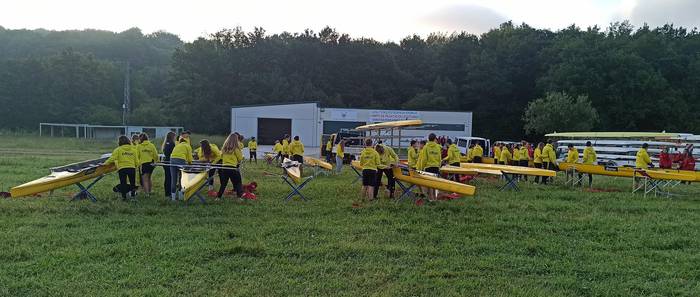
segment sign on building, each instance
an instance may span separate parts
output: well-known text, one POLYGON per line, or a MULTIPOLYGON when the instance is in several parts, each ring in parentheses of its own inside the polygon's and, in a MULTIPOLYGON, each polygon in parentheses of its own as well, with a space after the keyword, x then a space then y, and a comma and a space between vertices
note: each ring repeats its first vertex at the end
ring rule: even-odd
POLYGON ((409 120, 416 120, 420 119, 420 112, 416 111, 402 111, 380 110, 371 110, 369 116, 369 122, 384 122, 388 121, 409 120))

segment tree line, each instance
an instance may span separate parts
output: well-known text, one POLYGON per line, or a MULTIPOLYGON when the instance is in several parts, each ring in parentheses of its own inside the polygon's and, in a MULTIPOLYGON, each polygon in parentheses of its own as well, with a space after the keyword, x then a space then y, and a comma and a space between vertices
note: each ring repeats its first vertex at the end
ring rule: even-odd
MULTIPOLYGON (((115 124, 120 123, 124 67, 124 61, 129 60, 134 69, 131 77, 133 108, 129 121, 136 124, 181 125, 203 133, 223 133, 229 130, 230 106, 250 104, 319 101, 325 106, 338 107, 474 111, 474 135, 503 139, 518 139, 526 133, 526 119, 563 119, 555 125, 534 125, 546 129, 560 127, 559 131, 584 127, 604 131, 659 131, 700 132, 700 118, 695 114, 700 108, 700 33, 671 25, 652 28, 645 26, 634 28, 626 22, 612 24, 607 28, 590 27, 585 29, 573 26, 555 32, 507 22, 479 36, 465 32, 406 37, 397 43, 352 37, 327 27, 317 32, 267 34, 261 27, 248 32, 238 28, 229 29, 185 43, 166 31, 144 35, 137 29, 116 33, 101 31, 75 31, 61 32, 0 29, 0 107, 14 111, 0 119, 2 127, 35 127, 38 121, 84 122, 115 124), (571 117, 541 116, 547 111, 577 113, 571 117), (590 120, 585 114, 596 114, 593 122, 583 125, 572 119, 590 120), (582 100, 536 100, 553 96, 559 98, 586 98, 582 100), (547 106, 548 102, 570 102, 570 107, 547 106), (589 106, 592 110, 577 111, 577 106, 589 106)), ((544 132, 529 124, 527 131, 535 137, 544 132)))

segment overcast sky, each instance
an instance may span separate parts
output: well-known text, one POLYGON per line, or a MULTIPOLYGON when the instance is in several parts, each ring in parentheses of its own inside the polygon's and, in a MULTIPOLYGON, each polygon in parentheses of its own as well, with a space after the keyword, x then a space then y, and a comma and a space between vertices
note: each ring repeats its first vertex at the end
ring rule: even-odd
POLYGON ((13 29, 24 28, 41 28, 57 30, 95 28, 121 32, 131 27, 139 27, 146 33, 161 30, 172 32, 189 41, 224 28, 239 26, 247 30, 257 26, 265 28, 270 34, 284 31, 299 32, 306 28, 318 30, 327 25, 356 37, 369 37, 384 41, 388 40, 397 41, 410 34, 417 33, 424 36, 431 32, 467 31, 473 33, 482 33, 507 20, 512 20, 517 24, 524 22, 538 28, 559 29, 575 23, 581 27, 598 25, 604 28, 612 21, 630 20, 636 26, 646 23, 655 26, 669 22, 691 28, 700 26, 700 0, 592 0, 588 1, 552 0, 405 0, 401 1, 385 0, 290 0, 286 1, 242 0, 122 0, 118 1, 81 0, 3 0, 0 4, 0 26, 13 29))

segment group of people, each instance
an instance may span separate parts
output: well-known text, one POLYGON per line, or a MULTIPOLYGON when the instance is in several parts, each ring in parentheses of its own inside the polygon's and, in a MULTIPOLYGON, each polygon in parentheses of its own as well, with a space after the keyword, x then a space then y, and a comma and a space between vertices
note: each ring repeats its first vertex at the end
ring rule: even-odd
MULTIPOLYGON (((220 184, 216 197, 220 200, 230 180, 238 197, 245 197, 242 187, 242 179, 239 168, 240 164, 244 161, 243 151, 244 145, 244 137, 235 132, 228 135, 221 148, 215 144, 206 139, 201 140, 197 149, 193 150, 189 131, 184 131, 179 136, 174 132, 168 132, 161 146, 162 159, 155 146, 149 140, 147 134, 134 135, 131 139, 123 135, 118 138, 118 147, 114 149, 111 156, 106 160, 105 165, 114 163, 118 171, 120 183, 114 190, 120 192, 123 200, 127 200, 127 193, 134 199, 137 189, 136 180, 139 175, 139 183, 146 195, 150 195, 152 188, 151 176, 158 162, 164 169, 164 184, 165 196, 173 201, 180 200, 184 197, 179 184, 181 168, 189 165, 215 167, 208 170, 209 180, 209 190, 213 191, 213 176, 218 173, 220 184)), ((248 142, 250 161, 257 161, 257 141, 253 136, 248 142)))

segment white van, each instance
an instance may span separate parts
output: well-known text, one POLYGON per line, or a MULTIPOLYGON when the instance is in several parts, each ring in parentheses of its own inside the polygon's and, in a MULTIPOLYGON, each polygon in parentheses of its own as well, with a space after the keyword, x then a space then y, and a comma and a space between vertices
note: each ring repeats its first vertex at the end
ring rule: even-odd
POLYGON ((482 138, 478 137, 458 137, 456 141, 457 141, 457 146, 460 150, 461 154, 466 155, 470 146, 477 143, 483 148, 484 152, 484 156, 489 156, 491 151, 491 144, 489 139, 482 138))

